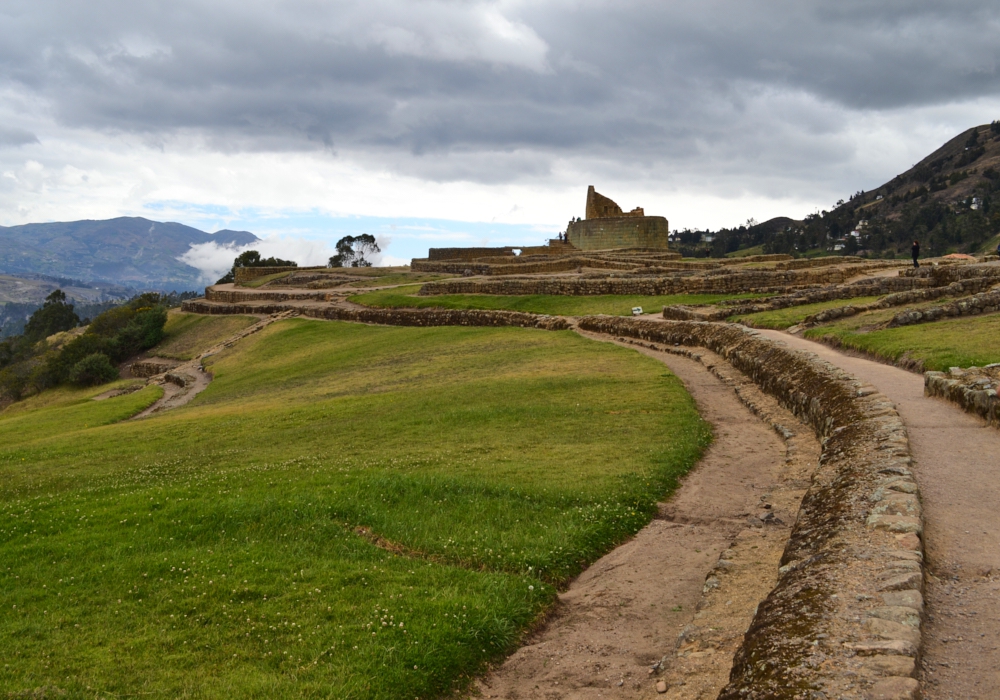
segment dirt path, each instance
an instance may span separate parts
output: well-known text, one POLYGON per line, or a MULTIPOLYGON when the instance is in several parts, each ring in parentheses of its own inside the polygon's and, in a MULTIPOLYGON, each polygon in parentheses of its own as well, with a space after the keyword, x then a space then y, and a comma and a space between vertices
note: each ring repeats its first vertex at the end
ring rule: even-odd
POLYGON ((916 476, 920 485, 925 515, 925 547, 931 575, 927 583, 927 617, 922 679, 925 700, 994 700, 1000 697, 1000 432, 942 399, 923 397, 923 376, 866 359, 845 355, 824 345, 776 331, 760 331, 769 337, 779 339, 794 348, 806 349, 870 383, 895 402, 908 431, 916 476))
MULTIPOLYGON (((544 628, 497 670, 477 684, 477 691, 485 698, 664 698, 675 699, 714 698, 728 679, 733 654, 758 604, 774 585, 778 561, 806 484, 802 473, 794 495, 780 495, 778 487, 792 460, 785 442, 742 404, 732 389, 694 360, 644 348, 637 349, 664 362, 683 382, 693 396, 703 417, 715 427, 715 442, 669 501, 661 505, 661 514, 633 539, 593 564, 560 597, 556 610, 544 628), (755 516, 770 512, 779 516, 773 526, 764 527, 755 516), (657 695, 656 682, 666 683, 669 695, 657 695), (662 659, 661 674, 653 675, 651 667, 662 659)), ((818 445, 801 460, 811 464, 818 456, 818 445)), ((799 427, 790 414, 782 418, 799 427)))
POLYGON ((193 359, 178 365, 159 375, 150 378, 148 383, 156 383, 162 386, 164 390, 163 396, 147 408, 129 420, 137 420, 185 405, 206 388, 212 380, 212 375, 203 369, 203 360, 235 344, 244 338, 258 332, 274 322, 293 316, 295 312, 288 311, 280 313, 264 316, 254 324, 236 333, 230 337, 201 352, 193 359))

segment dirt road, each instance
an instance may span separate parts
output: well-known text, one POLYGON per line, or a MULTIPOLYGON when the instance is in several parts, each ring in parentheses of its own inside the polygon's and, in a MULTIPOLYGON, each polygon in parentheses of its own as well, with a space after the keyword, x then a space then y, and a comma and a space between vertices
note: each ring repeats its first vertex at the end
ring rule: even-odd
POLYGON ((922 677, 923 697, 927 700, 994 700, 1000 697, 1000 432, 942 399, 923 397, 923 376, 866 359, 846 355, 824 345, 777 331, 760 331, 795 348, 808 350, 870 383, 895 402, 909 433, 915 473, 920 485, 926 523, 924 532, 927 559, 931 573, 927 588, 928 617, 925 628, 925 646, 922 677))
MULTIPOLYGON (((732 389, 694 360, 642 348, 638 350, 661 360, 685 382, 703 417, 714 426, 715 442, 669 501, 661 505, 661 515, 630 541, 591 565, 563 594, 549 623, 476 688, 483 698, 661 698, 654 685, 661 679, 670 687, 667 699, 714 697, 728 679, 733 653, 758 604, 774 585, 778 562, 788 532, 783 527, 748 529, 747 518, 760 511, 762 499, 790 527, 804 489, 782 492, 779 482, 799 458, 789 459, 785 442, 741 403, 732 389), (702 588, 723 552, 736 572, 724 575, 716 607, 707 611, 702 588), (663 675, 651 675, 650 667, 664 657, 663 675)), ((818 456, 818 446, 801 450, 805 474, 818 456)), ((782 417, 814 443, 811 432, 788 414, 782 417)))

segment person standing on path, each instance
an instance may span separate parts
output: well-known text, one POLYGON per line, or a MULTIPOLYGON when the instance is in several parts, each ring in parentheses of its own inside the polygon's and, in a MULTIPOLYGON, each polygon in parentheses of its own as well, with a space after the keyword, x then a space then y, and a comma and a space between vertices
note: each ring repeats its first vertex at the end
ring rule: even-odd
POLYGON ((912 245, 911 252, 914 267, 917 268, 919 267, 918 259, 920 252, 920 246, 918 241, 914 240, 912 245))

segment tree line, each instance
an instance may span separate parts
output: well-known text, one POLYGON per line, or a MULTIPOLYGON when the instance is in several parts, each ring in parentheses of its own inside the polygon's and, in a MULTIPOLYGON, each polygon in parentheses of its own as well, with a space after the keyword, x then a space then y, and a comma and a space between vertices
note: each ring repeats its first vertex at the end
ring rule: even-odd
POLYGON ((83 386, 100 384, 119 378, 117 365, 162 341, 169 306, 179 301, 177 295, 141 294, 122 304, 99 314, 85 326, 62 290, 57 289, 48 295, 43 306, 34 312, 25 325, 23 333, 0 340, 0 402, 15 401, 61 384, 72 383, 83 386), (76 334, 65 332, 80 329, 76 334))

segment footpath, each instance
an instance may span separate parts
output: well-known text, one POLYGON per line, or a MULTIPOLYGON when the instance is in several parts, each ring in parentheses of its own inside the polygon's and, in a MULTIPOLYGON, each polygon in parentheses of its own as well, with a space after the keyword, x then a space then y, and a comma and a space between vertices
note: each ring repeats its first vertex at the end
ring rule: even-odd
POLYGON ((476 696, 507 700, 534 698, 695 700, 716 697, 729 680, 734 655, 759 603, 775 585, 780 559, 799 505, 819 456, 819 445, 808 428, 715 354, 703 349, 678 355, 650 345, 632 345, 595 334, 582 333, 593 340, 623 344, 661 361, 684 382, 704 418, 713 426, 715 440, 669 500, 660 504, 660 515, 634 537, 590 566, 565 591, 543 627, 492 673, 478 681, 476 696), (780 425, 786 439, 778 434, 774 425, 780 425))
POLYGON ((827 346, 778 331, 761 330, 762 334, 796 349, 807 350, 867 382, 894 402, 908 432, 915 473, 922 496, 925 520, 924 539, 929 574, 925 591, 927 609, 921 679, 924 700, 983 700, 1000 698, 1000 431, 942 399, 923 396, 923 376, 863 358, 846 355, 827 346))

